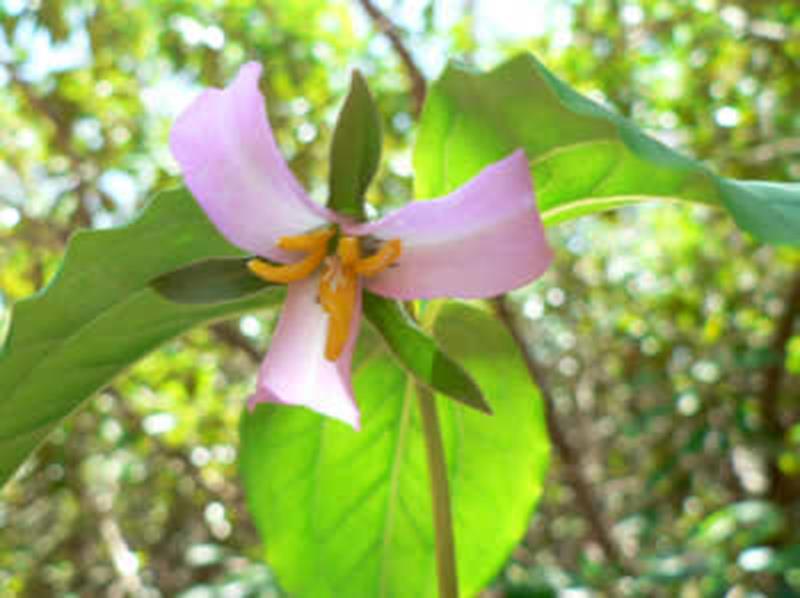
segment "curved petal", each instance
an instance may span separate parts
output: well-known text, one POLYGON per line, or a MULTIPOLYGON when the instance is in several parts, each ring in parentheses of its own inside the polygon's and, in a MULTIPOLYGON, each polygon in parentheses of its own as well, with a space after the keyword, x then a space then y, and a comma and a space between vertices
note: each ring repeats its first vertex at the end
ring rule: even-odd
POLYGON ((350 335, 341 357, 335 362, 328 361, 324 356, 327 333, 327 321, 329 316, 322 310, 317 299, 319 280, 319 275, 289 285, 287 298, 268 353, 260 370, 256 393, 250 400, 251 408, 260 401, 305 406, 319 413, 342 421, 359 430, 360 425, 360 415, 353 396, 350 367, 361 315, 360 292, 351 326, 350 335))
POLYGON ((449 195, 429 201, 414 202, 372 223, 346 227, 348 234, 373 236, 383 240, 398 239, 402 240, 402 254, 394 266, 365 281, 365 287, 378 294, 403 300, 444 297, 467 298, 482 298, 498 295, 526 284, 543 274, 550 264, 552 256, 536 206, 527 158, 521 149, 504 159, 487 167, 467 183, 449 195))
POLYGON ((180 166, 185 182, 210 219, 229 241, 249 252, 286 262, 289 255, 273 247, 280 237, 300 234, 331 220, 330 212, 310 199, 292 173, 277 147, 267 117, 265 101, 258 88, 261 66, 252 62, 243 66, 235 79, 226 89, 206 89, 177 119, 170 133, 170 148, 180 166))

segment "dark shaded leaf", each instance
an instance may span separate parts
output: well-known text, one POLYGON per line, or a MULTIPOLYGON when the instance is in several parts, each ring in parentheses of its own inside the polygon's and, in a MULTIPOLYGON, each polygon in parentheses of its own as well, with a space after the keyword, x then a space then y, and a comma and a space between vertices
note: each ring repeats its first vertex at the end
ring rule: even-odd
POLYGON ((228 317, 271 304, 280 296, 271 288, 245 298, 222 304, 199 305, 173 303, 158 295, 148 284, 157 276, 207 258, 222 256, 241 257, 241 252, 226 242, 217 232, 186 190, 179 190, 158 194, 138 219, 124 227, 108 230, 78 232, 69 244, 61 268, 45 289, 14 306, 9 333, 0 354, 0 483, 4 482, 57 424, 97 390, 157 346, 203 322, 228 317))

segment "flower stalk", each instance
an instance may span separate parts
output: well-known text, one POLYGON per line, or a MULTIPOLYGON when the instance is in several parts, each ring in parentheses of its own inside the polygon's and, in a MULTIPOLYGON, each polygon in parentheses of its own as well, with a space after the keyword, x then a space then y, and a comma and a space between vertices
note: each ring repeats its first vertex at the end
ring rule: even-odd
POLYGON ((440 425, 434 395, 429 389, 418 385, 417 391, 425 441, 431 492, 435 537, 438 588, 440 598, 458 598, 458 584, 451 504, 446 462, 440 425))

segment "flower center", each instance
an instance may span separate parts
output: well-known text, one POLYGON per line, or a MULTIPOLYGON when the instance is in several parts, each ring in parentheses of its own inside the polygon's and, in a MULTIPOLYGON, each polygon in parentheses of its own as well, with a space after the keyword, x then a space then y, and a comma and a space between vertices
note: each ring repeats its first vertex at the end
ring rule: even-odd
POLYGON ((247 266, 256 275, 269 282, 286 284, 304 279, 314 273, 320 265, 325 263, 319 286, 319 303, 329 316, 325 355, 328 360, 334 361, 340 357, 347 342, 359 291, 358 277, 369 277, 379 274, 396 262, 402 251, 401 241, 396 239, 384 242, 372 255, 362 258, 359 238, 351 236, 339 236, 335 255, 328 255, 329 242, 335 234, 335 229, 331 227, 301 235, 281 238, 277 244, 281 249, 305 253, 305 258, 289 265, 275 265, 258 258, 248 261, 247 266))

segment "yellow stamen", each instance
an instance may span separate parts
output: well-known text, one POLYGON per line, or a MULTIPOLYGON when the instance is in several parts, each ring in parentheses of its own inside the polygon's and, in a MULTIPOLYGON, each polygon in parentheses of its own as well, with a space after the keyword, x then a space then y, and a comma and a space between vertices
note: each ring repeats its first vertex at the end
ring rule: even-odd
POLYGON ((344 236, 339 241, 337 249, 337 253, 344 266, 349 267, 356 266, 360 259, 360 251, 359 242, 356 237, 344 236))
POLYGON ((285 284, 298 281, 307 277, 315 271, 322 262, 326 254, 324 247, 313 253, 309 254, 306 258, 296 263, 285 265, 274 265, 257 258, 252 259, 247 262, 247 268, 257 276, 268 282, 279 283, 285 284))
POLYGON ((327 252, 327 243, 336 231, 331 227, 300 235, 281 237, 277 244, 280 248, 289 251, 296 251, 309 252, 305 258, 297 262, 286 265, 274 265, 258 258, 248 261, 247 265, 251 272, 268 282, 279 283, 287 283, 299 281, 313 273, 322 262, 327 252))
POLYGON ((324 246, 332 237, 335 233, 334 227, 326 227, 326 228, 313 231, 309 233, 295 236, 288 236, 280 238, 277 244, 279 248, 289 251, 303 251, 312 252, 324 246))
POLYGON ((348 341, 359 290, 359 276, 370 277, 380 273, 397 261, 403 251, 400 240, 391 240, 384 243, 375 254, 362 259, 359 238, 343 235, 338 241, 336 255, 325 258, 328 252, 328 243, 335 233, 335 229, 330 227, 302 235, 283 237, 277 243, 278 247, 287 251, 303 252, 307 254, 302 260, 291 264, 275 265, 258 258, 247 261, 247 266, 256 275, 271 283, 289 283, 301 280, 309 276, 325 261, 325 266, 319 285, 319 301, 324 311, 329 315, 325 354, 326 360, 335 361, 341 356, 348 341))
MULTIPOLYGON (((340 357, 348 340, 356 302, 358 298, 358 278, 352 266, 346 265, 340 255, 328 259, 327 266, 320 283, 320 303, 324 311, 329 314, 328 331, 325 353, 326 360, 335 361, 340 357)), ((341 241, 338 250, 342 250, 341 241)))
POLYGON ((402 244, 399 239, 390 240, 383 244, 375 254, 366 258, 360 259, 355 269, 358 275, 366 277, 370 277, 378 274, 388 268, 399 259, 402 253, 402 244))
POLYGON ((373 276, 386 269, 400 257, 402 244, 399 240, 388 241, 372 256, 361 259, 359 241, 356 237, 342 236, 338 243, 336 256, 329 258, 320 285, 320 302, 325 312, 329 314, 328 332, 325 355, 328 360, 335 361, 340 357, 348 340, 358 295, 358 276, 373 276))

